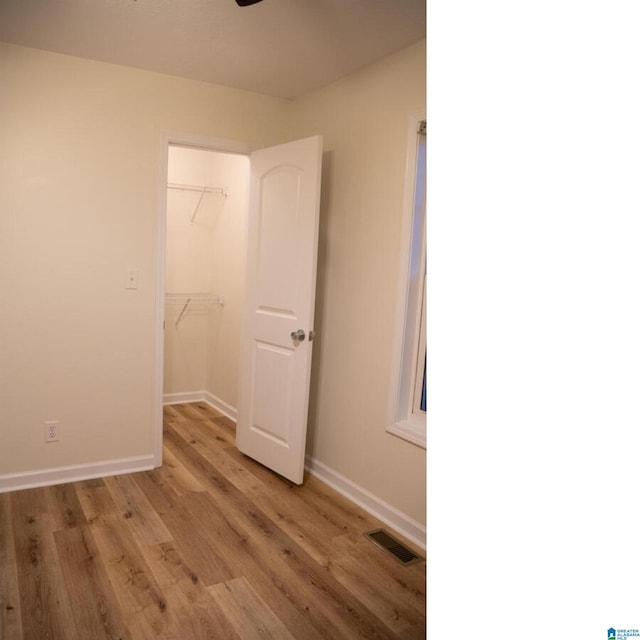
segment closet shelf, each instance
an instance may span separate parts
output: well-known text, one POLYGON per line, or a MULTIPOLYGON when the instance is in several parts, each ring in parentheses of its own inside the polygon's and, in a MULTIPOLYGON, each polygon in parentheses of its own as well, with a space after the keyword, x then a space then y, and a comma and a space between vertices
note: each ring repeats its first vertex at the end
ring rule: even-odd
POLYGON ((165 293, 165 303, 169 305, 182 305, 182 308, 176 320, 175 325, 177 327, 187 309, 191 305, 215 305, 224 306, 224 297, 202 292, 195 292, 193 293, 165 293))

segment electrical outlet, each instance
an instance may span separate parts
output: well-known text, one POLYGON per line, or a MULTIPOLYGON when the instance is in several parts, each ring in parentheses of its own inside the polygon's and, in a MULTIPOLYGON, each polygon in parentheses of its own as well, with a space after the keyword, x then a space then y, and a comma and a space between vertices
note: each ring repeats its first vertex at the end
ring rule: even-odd
POLYGON ((45 442, 59 442, 59 432, 58 434, 59 422, 57 421, 49 421, 45 423, 45 442))

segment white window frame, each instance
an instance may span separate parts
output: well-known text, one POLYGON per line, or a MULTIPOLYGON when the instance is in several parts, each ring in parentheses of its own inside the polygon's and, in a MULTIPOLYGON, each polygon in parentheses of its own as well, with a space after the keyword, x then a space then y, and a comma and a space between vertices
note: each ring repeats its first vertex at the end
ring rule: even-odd
POLYGON ((393 341, 393 360, 392 364, 387 432, 426 449, 426 428, 427 412, 421 410, 420 406, 426 349, 426 152, 423 166, 419 161, 419 147, 426 144, 426 137, 418 134, 420 123, 425 120, 424 114, 412 114, 409 119, 406 172, 396 309, 396 324, 393 341))

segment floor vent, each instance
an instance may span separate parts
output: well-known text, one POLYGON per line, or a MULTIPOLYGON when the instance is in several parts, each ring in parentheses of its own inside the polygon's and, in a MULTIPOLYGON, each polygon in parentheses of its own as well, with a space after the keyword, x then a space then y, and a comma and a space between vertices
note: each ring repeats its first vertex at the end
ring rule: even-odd
POLYGON ((382 529, 377 529, 363 534, 378 546, 390 554, 402 564, 406 566, 423 562, 425 559, 415 553, 399 541, 382 529))

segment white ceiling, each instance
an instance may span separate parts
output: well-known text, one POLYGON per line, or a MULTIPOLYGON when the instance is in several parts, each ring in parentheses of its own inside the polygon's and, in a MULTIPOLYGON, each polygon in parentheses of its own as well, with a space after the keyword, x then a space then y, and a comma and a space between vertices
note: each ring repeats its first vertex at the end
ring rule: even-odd
POLYGON ((220 84, 279 97, 294 98, 331 82, 424 38, 426 30, 425 0, 264 0, 250 7, 239 7, 234 0, 0 0, 0 40, 11 43, 220 84))

